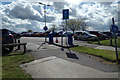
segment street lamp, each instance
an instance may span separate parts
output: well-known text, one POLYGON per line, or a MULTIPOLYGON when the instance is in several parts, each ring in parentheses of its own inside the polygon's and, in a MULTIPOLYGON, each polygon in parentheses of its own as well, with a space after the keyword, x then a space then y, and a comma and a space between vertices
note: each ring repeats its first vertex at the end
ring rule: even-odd
POLYGON ((45 43, 46 41, 46 31, 47 29, 46 22, 46 10, 45 12, 46 6, 50 6, 52 5, 47 5, 40 2, 39 3, 39 4, 44 5, 44 18, 45 22, 44 20, 45 24, 44 28, 45 28, 46 28, 46 29, 43 30, 45 30, 45 43))

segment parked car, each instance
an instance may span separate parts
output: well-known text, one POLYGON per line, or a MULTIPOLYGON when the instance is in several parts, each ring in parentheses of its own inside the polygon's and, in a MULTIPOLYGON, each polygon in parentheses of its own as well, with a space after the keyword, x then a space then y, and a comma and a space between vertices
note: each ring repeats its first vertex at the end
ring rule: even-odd
POLYGON ((14 37, 14 39, 19 39, 21 36, 21 34, 17 33, 13 32, 15 31, 10 31, 10 32, 14 37))
POLYGON ((27 32, 27 37, 32 37, 33 36, 33 32, 27 32))
POLYGON ((27 36, 27 32, 23 32, 22 31, 21 36, 27 36))
POLYGON ((102 33, 107 35, 109 39, 110 38, 113 38, 113 33, 111 32, 102 32, 102 33))
POLYGON ((97 40, 97 36, 89 33, 85 31, 81 31, 79 32, 75 32, 74 37, 75 40, 97 40))
POLYGON ((120 36, 120 31, 117 31, 119 32, 115 35, 120 36))
POLYGON ((51 34, 55 37, 59 37, 60 36, 59 32, 52 32, 52 31, 48 34, 51 34))
POLYGON ((34 34, 36 37, 41 37, 45 34, 42 32, 38 32, 34 34))
POLYGON ((77 36, 81 35, 83 33, 81 32, 75 32, 74 35, 73 35, 75 40, 77 40, 77 36))
POLYGON ((36 37, 36 34, 39 32, 33 32, 32 36, 36 37))
POLYGON ((64 36, 73 35, 73 32, 69 31, 66 32, 66 31, 61 34, 64 36))
MULTIPOLYGON (((14 37, 8 29, 0 29, 1 33, 2 31, 2 36, 0 36, 1 38, 0 39, 2 43, 3 44, 1 45, 7 44, 14 43, 14 37)), ((3 45, 2 47, 2 55, 8 54, 13 51, 14 47, 14 46, 3 47, 3 45)))
POLYGON ((108 38, 106 34, 102 34, 101 32, 97 31, 89 31, 89 33, 95 35, 100 39, 102 39, 100 40, 108 38))

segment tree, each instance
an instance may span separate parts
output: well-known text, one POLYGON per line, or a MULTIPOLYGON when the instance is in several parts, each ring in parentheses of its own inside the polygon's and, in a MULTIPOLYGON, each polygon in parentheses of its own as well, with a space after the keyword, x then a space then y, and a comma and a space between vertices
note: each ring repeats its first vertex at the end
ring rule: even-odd
POLYGON ((84 32, 87 28, 87 23, 85 19, 82 19, 81 22, 80 27, 84 32))
POLYGON ((85 31, 87 27, 87 24, 86 19, 80 19, 82 20, 78 19, 70 19, 69 21, 68 19, 66 26, 67 24, 68 30, 69 28, 72 32, 73 30, 73 34, 76 30, 81 30, 85 31))
POLYGON ((32 30, 28 30, 27 32, 34 32, 32 30))
POLYGON ((71 19, 67 21, 67 25, 68 29, 71 29, 69 30, 73 31, 74 34, 75 30, 79 30, 80 28, 81 20, 77 19, 71 19))
POLYGON ((68 28, 73 31, 73 34, 75 30, 78 30, 80 25, 81 21, 77 19, 70 19, 72 20, 68 20, 67 25, 68 28))
POLYGON ((49 31, 53 31, 53 33, 56 29, 56 25, 54 24, 52 24, 52 26, 49 30, 49 31))

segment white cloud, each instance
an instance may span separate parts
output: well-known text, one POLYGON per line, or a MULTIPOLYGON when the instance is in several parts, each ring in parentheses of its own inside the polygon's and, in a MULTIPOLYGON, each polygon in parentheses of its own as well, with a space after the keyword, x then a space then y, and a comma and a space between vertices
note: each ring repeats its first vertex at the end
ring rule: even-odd
MULTIPOLYGON (((111 18, 114 17, 117 24, 119 24, 118 21, 118 20, 120 21, 118 18, 118 10, 120 14, 120 9, 118 7, 119 4, 115 3, 117 2, 100 2, 102 3, 96 2, 84 2, 80 0, 79 1, 75 0, 64 0, 67 2, 56 2, 58 1, 50 2, 51 1, 47 2, 42 0, 41 2, 46 3, 44 4, 49 4, 53 5, 46 8, 47 16, 47 25, 49 28, 50 24, 54 23, 58 25, 61 21, 62 23, 62 10, 68 8, 70 12, 70 19, 75 17, 80 19, 85 18, 87 18, 89 22, 88 21, 89 26, 90 24, 89 29, 104 30, 105 30, 109 29, 109 25, 111 25, 111 18)), ((43 5, 38 4, 39 1, 32 1, 36 3, 33 4, 31 1, 31 3, 27 2, 28 0, 24 3, 20 0, 16 2, 12 2, 11 4, 4 5, 0 4, 0 14, 2 18, 1 20, 2 24, 3 27, 8 28, 12 30, 12 29, 18 31, 24 31, 29 29, 33 29, 35 31, 39 31, 44 29, 42 29, 44 26, 44 9, 43 5)))

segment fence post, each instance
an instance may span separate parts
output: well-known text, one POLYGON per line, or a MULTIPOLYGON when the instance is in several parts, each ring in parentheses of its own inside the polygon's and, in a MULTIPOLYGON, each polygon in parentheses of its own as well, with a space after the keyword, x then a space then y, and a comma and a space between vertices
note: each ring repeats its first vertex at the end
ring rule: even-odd
MULTIPOLYGON (((18 51, 20 49, 20 45, 18 45, 18 51)), ((20 43, 20 39, 18 39, 18 43, 20 43)))
POLYGON ((98 36, 98 44, 101 45, 100 42, 100 38, 98 36))

